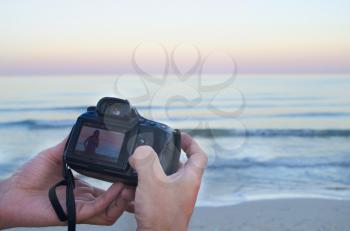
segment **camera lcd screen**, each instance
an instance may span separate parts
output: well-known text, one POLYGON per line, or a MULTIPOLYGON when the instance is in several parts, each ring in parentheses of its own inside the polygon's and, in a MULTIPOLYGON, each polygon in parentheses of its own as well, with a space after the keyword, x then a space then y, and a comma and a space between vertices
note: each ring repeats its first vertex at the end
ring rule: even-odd
POLYGON ((86 126, 82 126, 75 150, 76 153, 90 156, 94 156, 99 158, 118 159, 122 146, 124 138, 124 133, 97 128, 86 126))

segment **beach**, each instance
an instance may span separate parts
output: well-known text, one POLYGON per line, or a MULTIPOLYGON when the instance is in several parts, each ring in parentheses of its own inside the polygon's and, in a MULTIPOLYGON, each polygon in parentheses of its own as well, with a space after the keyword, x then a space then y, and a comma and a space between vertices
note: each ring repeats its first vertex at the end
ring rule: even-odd
MULTIPOLYGON (((319 199, 277 199, 275 200, 253 201, 230 206, 216 207, 196 207, 189 226, 189 231, 233 231, 237 230, 242 231, 338 231, 350 231, 350 221, 349 217, 350 211, 350 201, 319 199)), ((77 230, 94 231, 100 230, 109 231, 116 230, 127 231, 136 230, 136 226, 134 218, 132 214, 126 213, 112 226, 104 226, 78 225, 77 230)), ((35 230, 46 231, 60 231, 66 230, 66 227, 47 227, 45 228, 17 228, 12 230, 25 231, 35 230)))
MULTIPOLYGON (((173 101, 170 108, 166 108, 167 102, 161 97, 155 97, 150 101, 141 102, 131 101, 145 117, 164 123, 192 134, 208 155, 209 161, 204 175, 195 210, 188 230, 197 231, 223 231, 227 230, 252 231, 334 231, 350 231, 350 112, 349 91, 342 86, 350 85, 350 78, 346 76, 317 76, 296 78, 289 76, 248 76, 237 79, 234 85, 215 98, 215 105, 222 110, 236 110, 243 102, 244 110, 239 116, 219 116, 211 112, 212 94, 203 94, 196 107, 187 107, 180 101, 173 101), (242 92, 245 100, 234 94, 236 87, 242 92), (200 121, 203 127, 197 126, 200 121)), ((10 176, 15 170, 42 150, 56 144, 68 135, 78 116, 85 111, 87 106, 94 105, 103 96, 123 97, 114 91, 115 76, 77 76, 73 78, 61 76, 52 76, 48 78, 34 76, 30 77, 1 77, 0 82, 1 90, 0 116, 0 179, 10 176), (19 93, 26 96, 18 98, 19 93), (36 87, 27 88, 35 83, 36 87)), ((112 227, 99 227, 87 225, 79 225, 78 230, 136 230, 134 216, 126 213, 112 227)), ((83 176, 79 176, 92 185, 105 189, 109 188, 109 183, 83 176)), ((131 80, 125 87, 130 92, 142 92, 131 80)), ((51 227, 38 230, 60 230, 65 231, 67 227, 51 227)), ((179 81, 174 77, 167 80, 169 85, 174 85, 179 81)), ((18 228, 15 230, 32 230, 25 228, 18 228)), ((183 153, 182 161, 187 160, 183 153)), ((195 81, 187 83, 195 85, 195 81)))

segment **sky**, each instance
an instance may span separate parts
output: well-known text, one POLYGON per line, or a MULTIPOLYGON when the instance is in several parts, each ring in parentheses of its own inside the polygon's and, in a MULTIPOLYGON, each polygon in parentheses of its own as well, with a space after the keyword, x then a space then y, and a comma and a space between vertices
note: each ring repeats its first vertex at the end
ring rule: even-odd
POLYGON ((350 73, 350 0, 243 0, 189 1, 183 0, 175 1, 151 0, 147 1, 87 0, 64 0, 56 1, 34 0, 2 0, 0 4, 0 75, 70 74, 107 74, 133 72, 133 60, 147 72, 162 72, 169 58, 180 69, 186 71, 194 65, 199 55, 201 62, 205 62, 205 72, 225 72, 229 69, 231 57, 235 60, 239 72, 244 73, 350 73))

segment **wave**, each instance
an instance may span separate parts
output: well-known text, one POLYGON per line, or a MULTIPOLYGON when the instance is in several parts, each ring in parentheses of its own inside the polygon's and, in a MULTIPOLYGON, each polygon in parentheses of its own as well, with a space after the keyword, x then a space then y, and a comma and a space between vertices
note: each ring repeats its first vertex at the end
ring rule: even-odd
POLYGON ((65 106, 66 107, 33 107, 15 108, 0 108, 0 112, 6 112, 4 113, 11 112, 29 112, 36 111, 40 112, 47 111, 82 111, 86 110, 87 106, 73 106, 69 107, 65 106))
POLYGON ((304 113, 289 113, 281 114, 271 115, 269 116, 278 117, 346 117, 350 116, 350 112, 306 112, 304 113))
POLYGON ((235 158, 230 159, 217 157, 208 164, 208 168, 231 168, 238 169, 257 168, 255 167, 264 168, 276 168, 280 167, 293 169, 302 168, 325 168, 329 167, 342 168, 349 169, 350 165, 350 161, 349 157, 340 157, 327 158, 323 156, 313 158, 293 156, 294 157, 285 157, 275 158, 268 160, 259 160, 251 158, 233 159, 235 158))
POLYGON ((60 128, 66 128, 71 127, 73 126, 75 121, 71 120, 61 120, 57 121, 47 120, 32 120, 28 119, 30 120, 23 120, 19 121, 7 122, 0 123, 0 128, 17 127, 23 127, 31 129, 41 129, 60 128))
MULTIPOLYGON (((208 138, 215 137, 271 137, 336 137, 350 137, 350 129, 283 129, 251 129, 247 130, 231 129, 220 129, 216 128, 212 129, 187 129, 185 128, 181 130, 196 136, 208 138)), ((18 127, 22 127, 32 129, 53 129, 68 128, 72 127, 76 120, 36 120, 28 119, 26 120, 13 121, 5 122, 0 122, 0 128, 18 127)))
MULTIPOLYGON (((257 119, 294 118, 301 118, 305 119, 316 118, 314 119, 323 118, 346 118, 350 117, 350 112, 344 111, 335 111, 331 112, 327 111, 322 111, 320 112, 298 112, 280 113, 257 115, 259 114, 246 114, 240 115, 240 118, 245 119, 257 119)), ((30 112, 41 113, 50 112, 65 113, 69 112, 79 114, 83 113, 87 107, 85 106, 69 106, 67 107, 42 107, 38 108, 36 107, 14 108, 0 108, 0 113, 26 113, 30 112)), ((188 106, 172 105, 171 108, 165 108, 164 106, 151 105, 141 106, 136 107, 140 110, 141 114, 145 111, 170 110, 180 111, 182 110, 187 111, 188 109, 191 115, 191 111, 188 106)), ((205 115, 197 115, 191 118, 192 120, 210 121, 214 119, 225 120, 229 120, 233 117, 216 117, 205 115)), ((176 121, 182 121, 189 118, 182 116, 170 116, 171 120, 176 121)), ((234 105, 228 105, 224 106, 220 106, 220 110, 225 108, 230 109, 235 108, 239 108, 240 105, 232 106, 234 105)), ((208 110, 208 107, 204 105, 205 106, 197 106, 195 110, 208 110)), ((249 106, 250 108, 257 107, 258 105, 249 106)))
POLYGON ((341 129, 324 129, 320 130, 314 129, 251 129, 247 130, 225 129, 183 129, 187 132, 191 134, 196 136, 207 137, 228 137, 235 136, 240 137, 244 136, 255 137, 350 137, 350 129, 339 130, 341 129))

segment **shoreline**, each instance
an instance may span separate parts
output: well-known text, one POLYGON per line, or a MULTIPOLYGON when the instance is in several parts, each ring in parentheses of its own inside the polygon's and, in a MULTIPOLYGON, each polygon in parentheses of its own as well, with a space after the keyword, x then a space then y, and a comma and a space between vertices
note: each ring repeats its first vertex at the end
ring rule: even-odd
MULTIPOLYGON (((349 217, 350 211, 350 201, 346 200, 316 199, 270 199, 272 200, 251 201, 235 205, 215 207, 196 207, 189 226, 189 231, 231 231, 235 230, 244 231, 310 231, 316 230, 339 231, 350 230, 350 221, 349 217)), ((135 231, 136 227, 135 221, 133 215, 125 212, 122 217, 112 226, 77 225, 77 230, 95 231, 99 230, 112 231, 112 230, 135 231)), ((26 231, 32 230, 51 231, 60 231, 66 230, 66 227, 45 227, 43 228, 15 228, 11 230, 26 231)))
POLYGON ((251 201, 231 206, 213 207, 202 207, 196 211, 191 222, 189 230, 197 231, 201 230, 210 231, 230 231, 234 230, 245 231, 309 231, 318 230, 337 231, 350 230, 350 221, 349 217, 350 211, 350 200, 317 199, 303 198, 295 199, 274 199, 251 201), (205 218, 207 224, 204 226, 200 221, 205 218))

